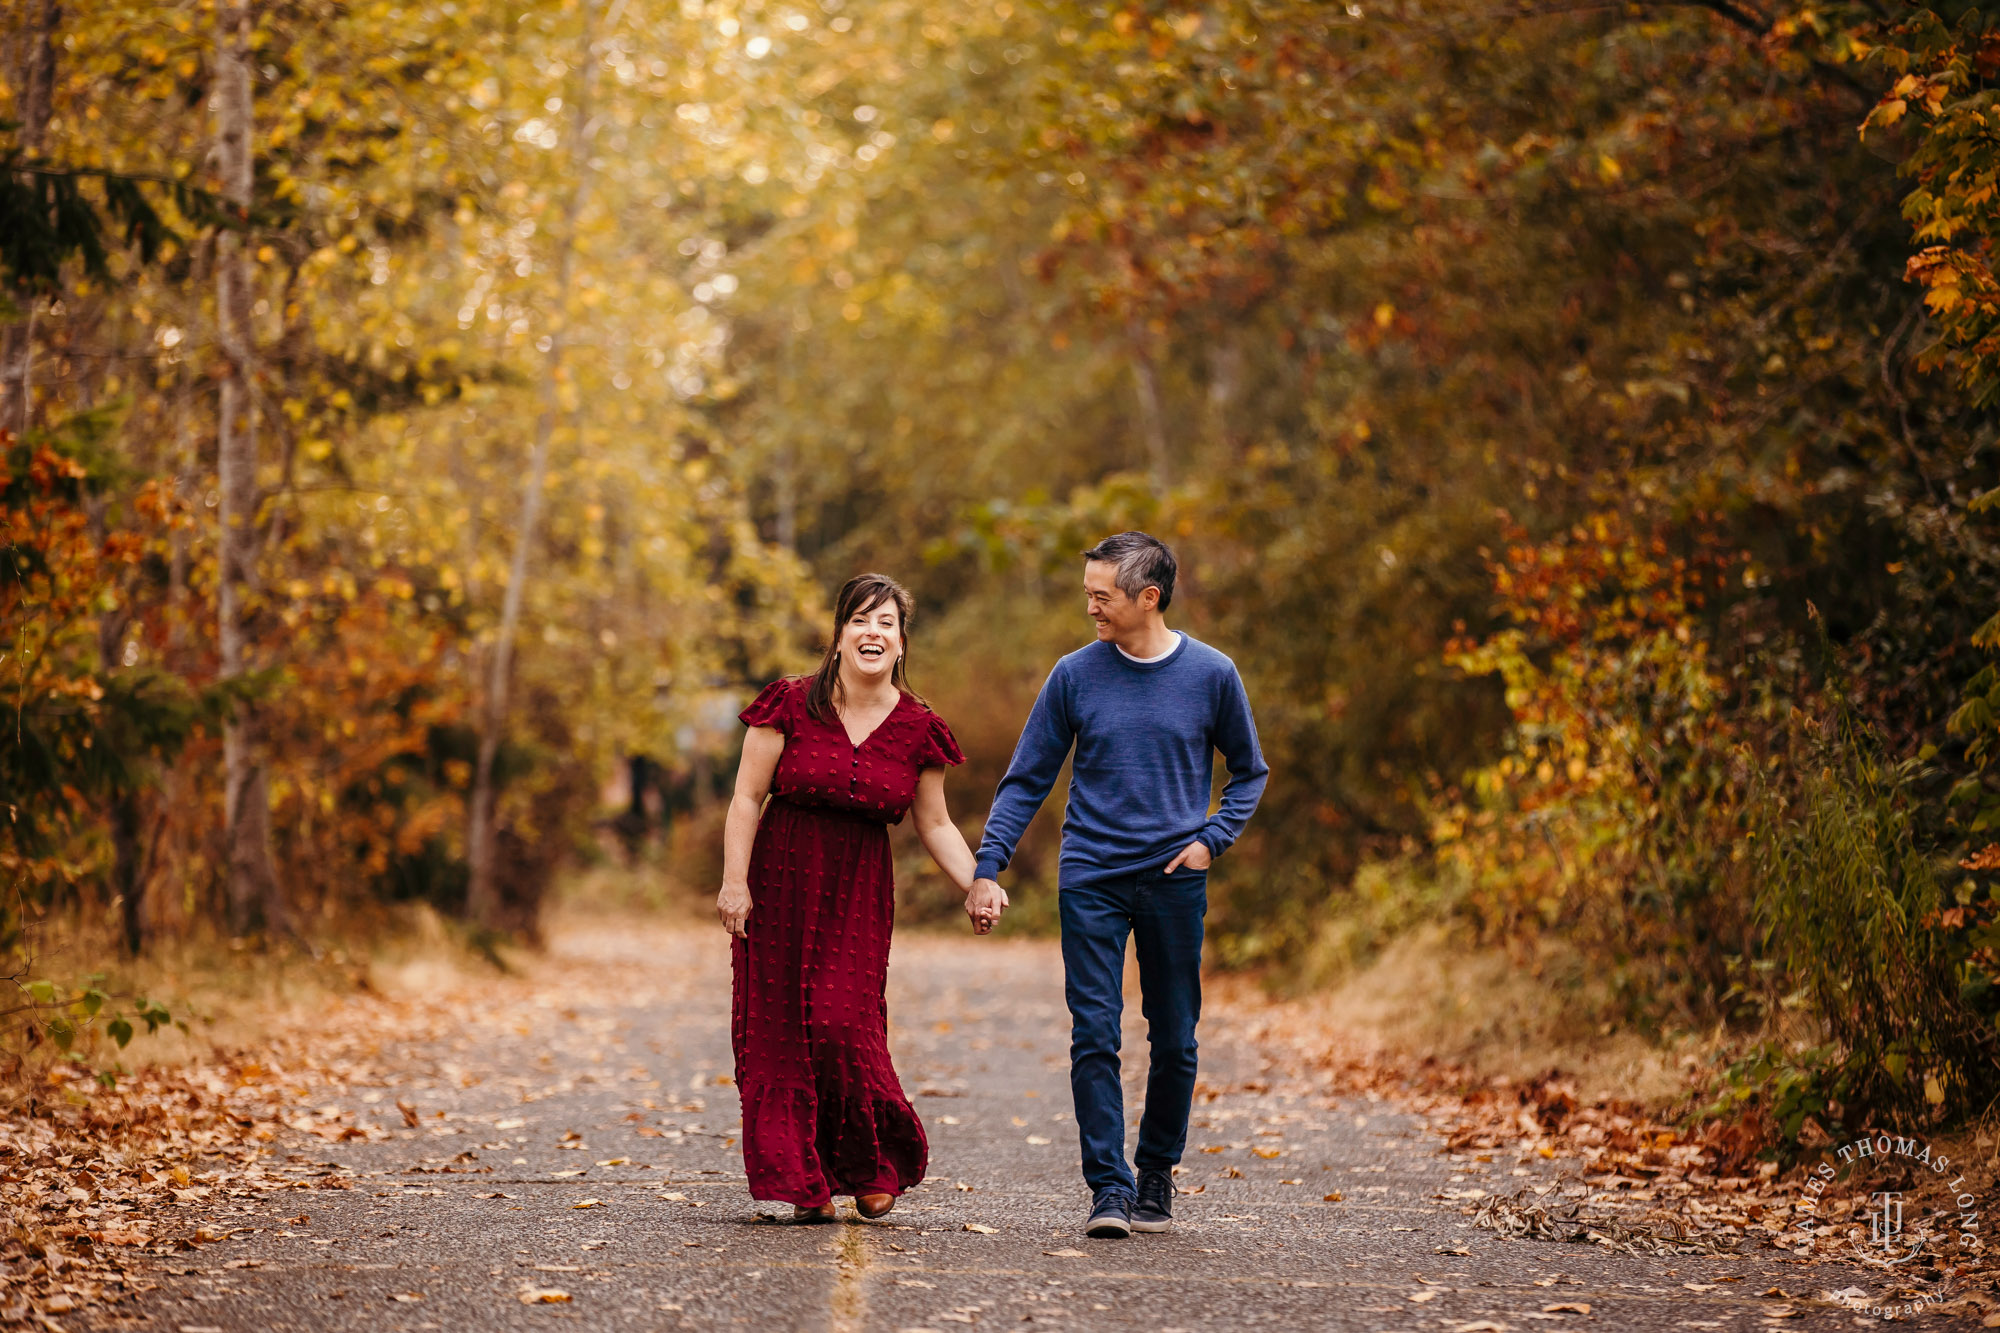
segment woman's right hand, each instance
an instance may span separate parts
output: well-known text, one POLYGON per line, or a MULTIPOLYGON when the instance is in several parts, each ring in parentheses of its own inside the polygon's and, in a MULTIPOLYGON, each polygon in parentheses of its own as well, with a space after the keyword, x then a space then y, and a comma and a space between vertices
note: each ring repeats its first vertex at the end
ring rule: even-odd
POLYGON ((972 922, 976 934, 983 935, 989 934, 1010 902, 1008 897, 997 881, 982 878, 975 880, 967 895, 965 909, 972 922))
POLYGON ((736 938, 747 938, 746 922, 753 906, 752 898, 746 885, 725 883, 718 894, 716 902, 717 914, 728 933, 736 938))

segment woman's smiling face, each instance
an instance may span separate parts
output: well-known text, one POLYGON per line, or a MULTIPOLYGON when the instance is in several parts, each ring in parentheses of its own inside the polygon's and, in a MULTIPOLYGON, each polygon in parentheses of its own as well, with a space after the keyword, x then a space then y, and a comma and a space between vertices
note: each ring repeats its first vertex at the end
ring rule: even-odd
POLYGON ((842 628, 840 650, 844 670, 853 671, 864 682, 888 677, 904 650, 900 614, 894 598, 886 597, 875 606, 855 613, 842 628))

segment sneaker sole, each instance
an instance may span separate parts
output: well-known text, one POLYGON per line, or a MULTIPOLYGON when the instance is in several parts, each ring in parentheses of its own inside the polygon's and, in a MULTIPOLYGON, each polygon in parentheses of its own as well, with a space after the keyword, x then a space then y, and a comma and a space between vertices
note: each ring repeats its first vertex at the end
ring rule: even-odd
POLYGON ((1085 1234, 1092 1238, 1127 1238, 1130 1234, 1133 1226, 1120 1219, 1108 1219, 1094 1222, 1087 1226, 1085 1234))
POLYGON ((1131 1231, 1150 1234, 1166 1233, 1172 1230, 1173 1224, 1171 1217, 1157 1221, 1135 1219, 1131 1224, 1131 1231))

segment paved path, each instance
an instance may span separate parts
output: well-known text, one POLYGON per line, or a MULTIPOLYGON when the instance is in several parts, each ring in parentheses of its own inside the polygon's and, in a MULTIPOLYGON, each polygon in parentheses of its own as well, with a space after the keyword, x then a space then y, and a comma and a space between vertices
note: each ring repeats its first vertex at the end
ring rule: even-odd
MULTIPOLYGON (((1639 1259, 1586 1247, 1506 1240, 1472 1228, 1451 1195, 1552 1177, 1560 1163, 1453 1159, 1415 1117, 1387 1103, 1326 1098, 1268 1068, 1224 1013, 1203 1026, 1204 1085, 1191 1138, 1175 1232, 1112 1242, 1082 1238, 1058 956, 1048 944, 915 936, 898 940, 891 994, 897 1064, 932 1135, 932 1177, 882 1222, 803 1228, 772 1223, 744 1193, 727 1035, 727 955, 719 932, 582 930, 561 937, 548 972, 493 1020, 452 1039, 389 1053, 387 1082, 352 1089, 345 1109, 380 1139, 329 1144, 300 1133, 273 1144, 272 1172, 314 1180, 333 1162, 354 1172, 354 1188, 216 1191, 198 1220, 230 1238, 155 1268, 156 1289, 93 1326, 166 1330, 815 1329, 896 1331, 1047 1327, 1076 1330, 1481 1330, 1851 1328, 1855 1314, 1810 1306, 1767 1326, 1768 1287, 1812 1292, 1848 1279, 1770 1259, 1639 1259), (529 1289, 560 1289, 567 1302, 524 1304, 529 1289)), ((1136 1023, 1126 1051, 1144 1052, 1136 1023)))

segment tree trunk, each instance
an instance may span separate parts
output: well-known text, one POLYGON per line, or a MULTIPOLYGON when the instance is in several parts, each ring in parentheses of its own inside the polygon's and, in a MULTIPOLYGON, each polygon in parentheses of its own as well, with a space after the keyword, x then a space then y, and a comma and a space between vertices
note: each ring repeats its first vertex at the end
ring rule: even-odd
POLYGON ((113 886, 120 903, 124 946, 129 955, 136 956, 143 951, 145 939, 144 897, 147 885, 147 869, 141 843, 143 804, 139 791, 126 789, 113 801, 111 826, 114 854, 113 886))
MULTIPOLYGON (((245 238, 239 231, 224 229, 217 238, 217 335, 225 360, 218 415, 217 467, 220 497, 219 643, 222 681, 238 680, 252 667, 251 615, 260 552, 257 425, 252 397, 254 337, 251 312, 252 276, 245 238)), ((260 709, 253 702, 237 701, 224 729, 227 900, 233 931, 280 930, 286 925, 282 896, 271 860, 268 800, 260 709)), ((247 219, 252 200, 253 176, 250 52, 251 16, 246 0, 224 0, 217 9, 215 86, 216 148, 223 198, 240 219, 247 219)))
MULTIPOLYGON (((779 444, 773 462, 776 542, 789 553, 797 555, 797 488, 794 452, 788 440, 779 444)), ((787 376, 796 376, 799 314, 803 313, 802 307, 796 310, 783 335, 783 356, 780 364, 787 376)))
POLYGON ((579 94, 570 109, 567 156, 575 176, 565 207, 559 249, 553 320, 543 368, 541 402, 504 595, 501 619, 488 663, 488 678, 481 712, 479 744, 468 805, 467 851, 469 875, 466 914, 475 925, 494 930, 502 926, 496 867, 497 847, 495 763, 506 725, 512 663, 533 546, 536 539, 553 434, 562 406, 567 328, 576 257, 576 235, 591 176, 586 138, 591 87, 598 56, 594 37, 595 3, 585 0, 583 55, 579 94))
POLYGON ((60 7, 56 0, 28 0, 24 7, 28 11, 30 28, 27 38, 21 75, 22 98, 18 106, 21 147, 30 155, 40 153, 52 111, 52 99, 56 68, 55 34, 60 21, 60 7))
POLYGON ((1136 317, 1127 323, 1127 335, 1139 412, 1139 425, 1155 494, 1163 499, 1171 483, 1168 455, 1168 445, 1156 361, 1153 354, 1150 333, 1136 317))
MULTIPOLYGON (((188 639, 189 597, 190 535, 186 525, 177 523, 171 534, 168 573, 168 664, 171 670, 183 671, 188 639)), ((191 403, 192 389, 191 367, 181 368, 177 402, 172 495, 178 501, 197 494, 191 403)))
MULTIPOLYGON (((128 955, 137 956, 144 946, 144 900, 148 869, 140 841, 146 803, 142 788, 129 774, 115 789, 110 799, 110 823, 113 857, 109 888, 120 909, 124 944, 128 955)), ((120 598, 121 607, 101 614, 98 624, 98 677, 107 678, 123 668, 123 646, 131 618, 128 598, 120 598)), ((94 541, 104 541, 103 506, 96 507, 91 518, 94 541)))
MULTIPOLYGON (((55 0, 26 0, 28 27, 17 85, 22 91, 17 107, 20 146, 28 158, 39 156, 51 115, 56 69, 55 35, 60 21, 60 7, 55 0)), ((34 320, 37 298, 30 297, 28 311, 21 319, 10 322, 0 335, 0 402, 4 402, 5 414, 0 421, 24 436, 31 425, 31 384, 34 320)))
POLYGON ((1241 330, 1234 325, 1216 333, 1208 345, 1208 368, 1207 403, 1210 442, 1217 450, 1218 459, 1233 462, 1237 443, 1234 420, 1243 375, 1244 355, 1241 330))

